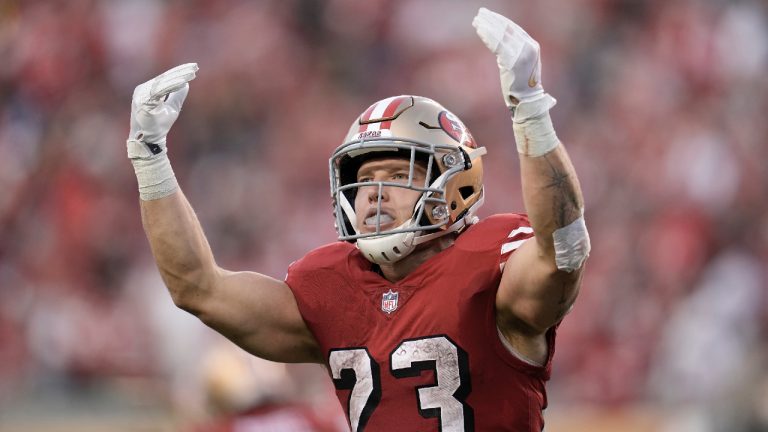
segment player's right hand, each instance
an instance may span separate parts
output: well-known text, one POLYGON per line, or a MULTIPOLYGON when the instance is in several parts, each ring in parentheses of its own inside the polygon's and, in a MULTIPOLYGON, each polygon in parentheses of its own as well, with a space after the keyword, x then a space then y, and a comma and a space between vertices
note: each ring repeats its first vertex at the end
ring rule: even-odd
POLYGON ((148 159, 165 152, 166 148, 166 137, 171 127, 178 117, 183 103, 189 91, 188 82, 194 79, 198 67, 197 63, 187 63, 171 69, 136 87, 133 93, 129 136, 127 142, 128 158, 133 159, 148 159))

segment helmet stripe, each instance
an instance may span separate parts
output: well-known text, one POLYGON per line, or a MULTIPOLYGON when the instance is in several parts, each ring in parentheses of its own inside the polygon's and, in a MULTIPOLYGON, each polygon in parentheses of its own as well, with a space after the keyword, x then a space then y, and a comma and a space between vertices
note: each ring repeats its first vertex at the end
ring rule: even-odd
POLYGON ((390 117, 393 115, 408 96, 396 96, 384 99, 374 104, 365 111, 361 116, 359 121, 360 125, 359 132, 379 130, 382 129, 390 129, 392 121, 390 120, 382 122, 375 120, 390 117))
POLYGON ((375 103, 369 107, 361 116, 359 120, 360 125, 359 132, 361 132, 366 131, 369 124, 367 123, 366 123, 370 118, 375 108, 379 103, 375 103))
MULTIPOLYGON (((397 110, 400 106, 407 98, 407 96, 401 96, 395 98, 387 107, 382 117, 387 118, 392 117, 397 110)), ((391 129, 392 120, 388 120, 383 122, 382 121, 380 128, 383 129, 391 129)))

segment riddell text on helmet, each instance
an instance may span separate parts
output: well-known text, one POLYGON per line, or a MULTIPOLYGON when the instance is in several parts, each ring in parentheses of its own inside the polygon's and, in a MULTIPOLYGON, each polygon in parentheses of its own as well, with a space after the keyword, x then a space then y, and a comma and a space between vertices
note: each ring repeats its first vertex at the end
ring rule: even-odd
POLYGON ((382 134, 382 130, 371 130, 369 131, 359 132, 357 139, 365 139, 376 138, 380 138, 382 134))

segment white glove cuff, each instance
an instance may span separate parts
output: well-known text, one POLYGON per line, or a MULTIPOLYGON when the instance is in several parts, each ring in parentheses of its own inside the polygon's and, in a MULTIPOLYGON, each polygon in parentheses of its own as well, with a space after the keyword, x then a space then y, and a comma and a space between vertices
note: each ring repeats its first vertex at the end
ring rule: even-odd
POLYGON ((148 159, 131 159, 138 182, 138 186, 141 200, 145 201, 159 199, 172 194, 178 189, 178 184, 166 152, 164 152, 148 159))
POLYGON ((538 117, 547 112, 556 105, 557 101, 554 97, 546 93, 543 93, 532 99, 526 99, 521 101, 516 105, 514 107, 514 112, 513 121, 516 123, 523 123, 533 118, 538 117))
POLYGON ((556 148, 559 144, 549 113, 549 109, 556 104, 556 100, 549 95, 532 101, 521 102, 515 109, 513 120, 513 126, 518 153, 530 157, 537 157, 545 155, 556 148))

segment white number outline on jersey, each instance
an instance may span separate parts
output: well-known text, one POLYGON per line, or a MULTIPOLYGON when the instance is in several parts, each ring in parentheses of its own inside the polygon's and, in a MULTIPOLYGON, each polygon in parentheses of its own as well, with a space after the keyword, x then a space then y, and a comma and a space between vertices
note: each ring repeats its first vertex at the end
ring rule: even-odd
MULTIPOLYGON (((468 355, 445 334, 426 337, 403 340, 390 354, 390 373, 397 378, 402 378, 419 376, 424 370, 433 370, 435 377, 435 384, 416 387, 417 409, 420 415, 425 418, 437 418, 440 432, 474 431, 474 410, 464 401, 471 391, 468 355)), ((381 398, 381 389, 379 367, 365 348, 351 348, 330 350, 329 361, 336 389, 351 389, 347 410, 352 431, 357 432, 364 430, 365 425, 381 398), (372 374, 367 376, 361 375, 366 373, 372 374)))
POLYGON ((351 390, 347 403, 347 410, 352 431, 362 431, 381 398, 381 390, 379 366, 368 352, 367 348, 362 348, 338 349, 332 349, 329 354, 329 363, 334 384, 337 389, 347 389, 351 390))

